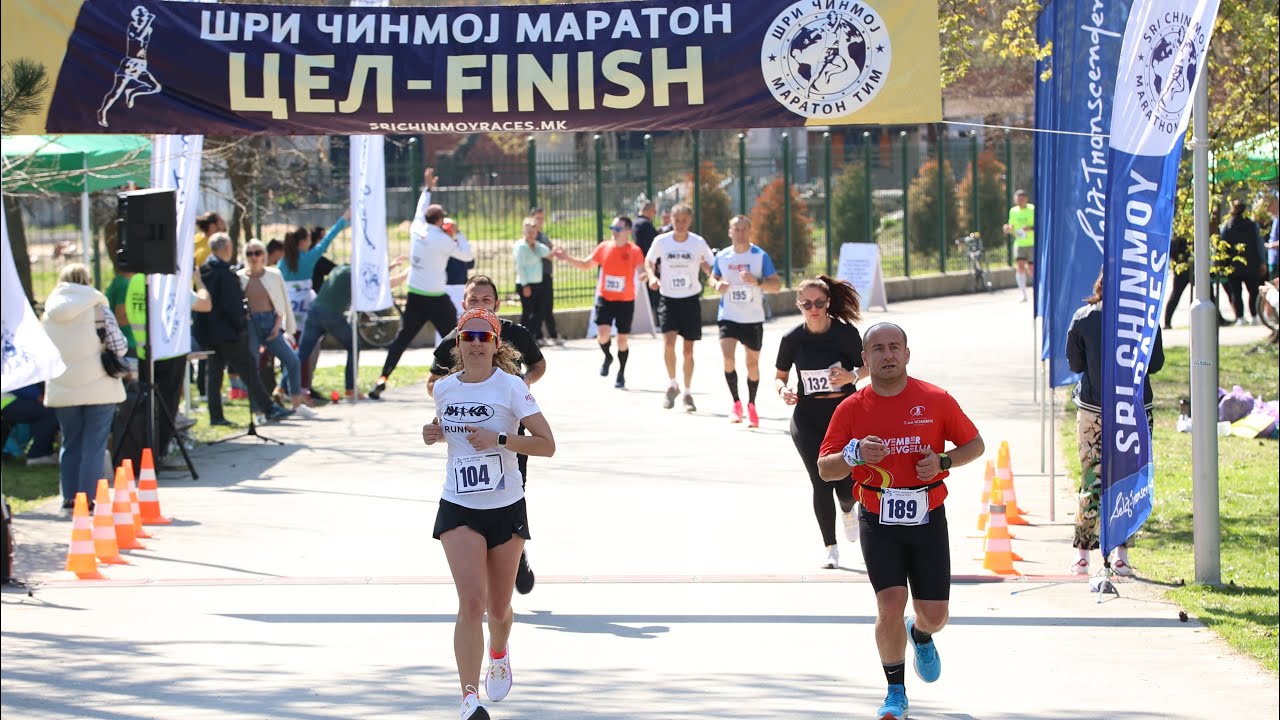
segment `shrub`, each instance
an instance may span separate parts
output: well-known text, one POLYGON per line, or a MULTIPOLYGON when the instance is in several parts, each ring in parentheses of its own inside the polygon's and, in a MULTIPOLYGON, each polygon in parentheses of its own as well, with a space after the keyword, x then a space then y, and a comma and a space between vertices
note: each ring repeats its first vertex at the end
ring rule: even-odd
MULTIPOLYGON (((753 242, 769 253, 780 273, 785 269, 785 247, 784 186, 781 178, 777 178, 766 186, 754 205, 750 214, 753 229, 752 234, 753 242)), ((793 271, 802 271, 809 266, 812 256, 812 221, 808 215, 806 206, 793 185, 789 190, 791 197, 791 262, 793 271)))
POLYGON ((964 233, 958 224, 956 194, 954 176, 949 163, 942 163, 943 183, 942 194, 939 198, 938 177, 938 160, 930 159, 921 164, 916 178, 912 180, 909 191, 909 224, 912 249, 917 253, 937 255, 940 243, 950 251, 952 240, 964 233), (938 217, 945 210, 946 232, 950 238, 939 238, 938 217))
POLYGON ((875 206, 874 202, 870 203, 870 225, 872 229, 872 237, 867 237, 868 217, 868 199, 866 193, 866 168, 860 163, 852 162, 847 165, 835 183, 832 194, 832 238, 836 245, 846 242, 876 242, 875 234, 880 222, 880 212, 875 206))
POLYGON ((989 257, 1003 257, 1003 255, 991 255, 995 250, 1004 246, 1005 238, 1003 227, 1008 215, 1004 184, 1005 164, 996 159, 994 153, 987 151, 978 156, 978 188, 977 199, 979 212, 977 220, 982 224, 979 228, 973 216, 974 200, 972 165, 966 170, 964 178, 958 186, 958 212, 959 224, 952 235, 957 238, 962 233, 976 230, 980 233, 989 257))

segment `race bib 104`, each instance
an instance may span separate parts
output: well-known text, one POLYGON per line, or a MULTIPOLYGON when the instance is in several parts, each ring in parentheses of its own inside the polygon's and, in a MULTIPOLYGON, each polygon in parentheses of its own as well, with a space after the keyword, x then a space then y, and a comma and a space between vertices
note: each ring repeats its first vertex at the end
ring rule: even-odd
POLYGON ((501 456, 496 453, 454 458, 451 464, 451 474, 457 494, 462 495, 489 492, 499 489, 502 485, 503 473, 501 456))

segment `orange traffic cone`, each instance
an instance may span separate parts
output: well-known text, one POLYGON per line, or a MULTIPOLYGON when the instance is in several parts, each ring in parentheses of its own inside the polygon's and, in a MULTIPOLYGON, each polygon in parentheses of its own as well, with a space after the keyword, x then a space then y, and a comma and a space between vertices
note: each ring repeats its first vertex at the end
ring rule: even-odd
POLYGON ((114 524, 114 518, 109 493, 108 484, 105 479, 100 479, 97 488, 92 522, 93 526, 92 533, 95 552, 99 562, 110 564, 128 564, 127 560, 120 556, 114 524))
POLYGON ((106 579, 98 572, 94 549, 92 522, 89 513, 86 493, 80 492, 75 495, 72 534, 65 569, 74 573, 80 579, 106 579))
POLYGON ((118 546, 121 550, 138 549, 145 549, 145 546, 138 541, 133 522, 128 479, 124 464, 116 470, 112 505, 112 509, 118 546))
POLYGON ((995 466, 993 461, 988 460, 985 465, 984 480, 984 487, 980 502, 980 513, 978 518, 977 529, 981 531, 985 530, 988 519, 988 509, 993 479, 995 475, 995 466))
MULTIPOLYGON (((1003 492, 999 478, 994 478, 990 496, 989 515, 989 524, 983 541, 994 539, 1001 540, 1011 540, 1017 538, 1009 531, 1007 521, 1007 513, 990 511, 990 507, 996 505, 1003 505, 1007 510, 1007 504, 1003 504, 1003 492)), ((1016 561, 1023 561, 1022 557, 1011 551, 1012 559, 1016 561)))
POLYGON ((149 539, 153 537, 150 533, 143 528, 136 484, 132 460, 127 458, 122 461, 122 466, 126 471, 128 482, 131 515, 136 537, 142 539, 149 539))
POLYGON ((997 574, 1021 575, 1013 566, 1012 561, 1021 559, 1012 552, 1011 543, 1004 518, 1006 507, 1004 506, 998 476, 993 482, 990 507, 989 505, 990 524, 985 542, 985 549, 982 567, 997 574))
POLYGON ((169 525, 172 521, 162 515, 158 495, 158 487, 153 457, 150 448, 144 448, 142 452, 140 472, 138 478, 138 500, 142 525, 169 525))
POLYGON ((997 455, 996 470, 996 476, 1000 479, 1004 492, 1007 522, 1011 525, 1029 525, 1030 523, 1021 517, 1021 510, 1017 503, 1008 442, 1002 442, 997 455))

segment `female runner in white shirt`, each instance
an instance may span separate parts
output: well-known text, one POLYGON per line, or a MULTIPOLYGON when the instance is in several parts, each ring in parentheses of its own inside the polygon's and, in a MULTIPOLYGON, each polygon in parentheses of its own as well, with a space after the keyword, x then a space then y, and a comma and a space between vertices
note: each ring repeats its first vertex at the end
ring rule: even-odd
POLYGON ((501 325, 495 313, 478 307, 465 312, 459 320, 453 372, 434 385, 437 416, 423 428, 423 439, 429 446, 444 439, 448 452, 445 481, 433 535, 442 542, 460 601, 454 636, 454 648, 462 693, 461 720, 486 720, 490 717, 476 691, 484 648, 483 621, 488 612, 490 662, 484 681, 487 698, 494 703, 505 698, 513 683, 507 643, 513 621, 511 602, 517 567, 525 540, 530 539, 522 481, 515 454, 550 457, 555 453, 554 437, 531 392, 516 371, 516 351, 501 342, 501 325), (529 435, 516 434, 522 422, 529 435))

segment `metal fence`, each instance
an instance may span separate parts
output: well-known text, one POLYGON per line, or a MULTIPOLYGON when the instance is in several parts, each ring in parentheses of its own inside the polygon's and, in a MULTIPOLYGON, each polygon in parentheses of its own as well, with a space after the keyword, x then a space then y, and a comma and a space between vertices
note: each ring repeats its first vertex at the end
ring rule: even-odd
MULTIPOLYGON (((694 227, 715 247, 727 244, 727 229, 703 194, 717 191, 719 212, 750 214, 765 187, 779 176, 790 182, 812 224, 812 260, 804 267, 789 267, 793 242, 788 224, 780 241, 786 256, 774 259, 789 284, 813 272, 833 272, 841 242, 878 242, 886 277, 967 271, 968 258, 953 240, 980 229, 993 264, 1012 263, 1011 241, 999 230, 1016 188, 1033 189, 1030 134, 961 134, 938 125, 907 128, 865 128, 856 132, 792 130, 764 154, 749 151, 745 135, 731 131, 671 132, 640 135, 638 141, 614 135, 579 138, 572 153, 548 155, 530 137, 523 152, 492 161, 470 161, 462 154, 432 160, 441 181, 433 200, 442 204, 467 235, 477 253, 476 271, 491 275, 514 300, 513 247, 530 207, 546 208, 548 237, 576 257, 585 256, 606 233, 613 215, 634 215, 640 198, 653 198, 661 210, 683 201, 695 209, 694 227), (839 208, 831 201, 843 174, 851 169, 863 171, 863 191, 852 194, 860 217, 875 218, 861 231, 835 238, 839 208), (920 218, 920 207, 946 208, 936 196, 956 195, 955 205, 920 218), (708 186, 706 173, 714 173, 718 182, 708 186)), ((41 300, 53 286, 60 266, 71 260, 91 261, 102 242, 101 228, 113 219, 114 196, 98 192, 92 197, 94 237, 88 248, 80 237, 80 197, 19 198, 32 266, 34 296, 41 300)), ((318 157, 305 168, 310 180, 297 183, 312 190, 286 194, 255 193, 245 210, 254 234, 265 242, 299 225, 329 225, 348 206, 346 137, 331 137, 325 160, 318 157)), ((387 207, 389 240, 391 255, 409 253, 408 223, 417 201, 425 159, 415 138, 387 143, 387 207)), ((597 274, 557 262, 553 273, 557 307, 585 306, 592 301, 597 274)), ((331 247, 329 256, 340 263, 350 255, 350 233, 345 233, 331 247)), ((111 279, 111 262, 98 261, 101 287, 111 279)))

